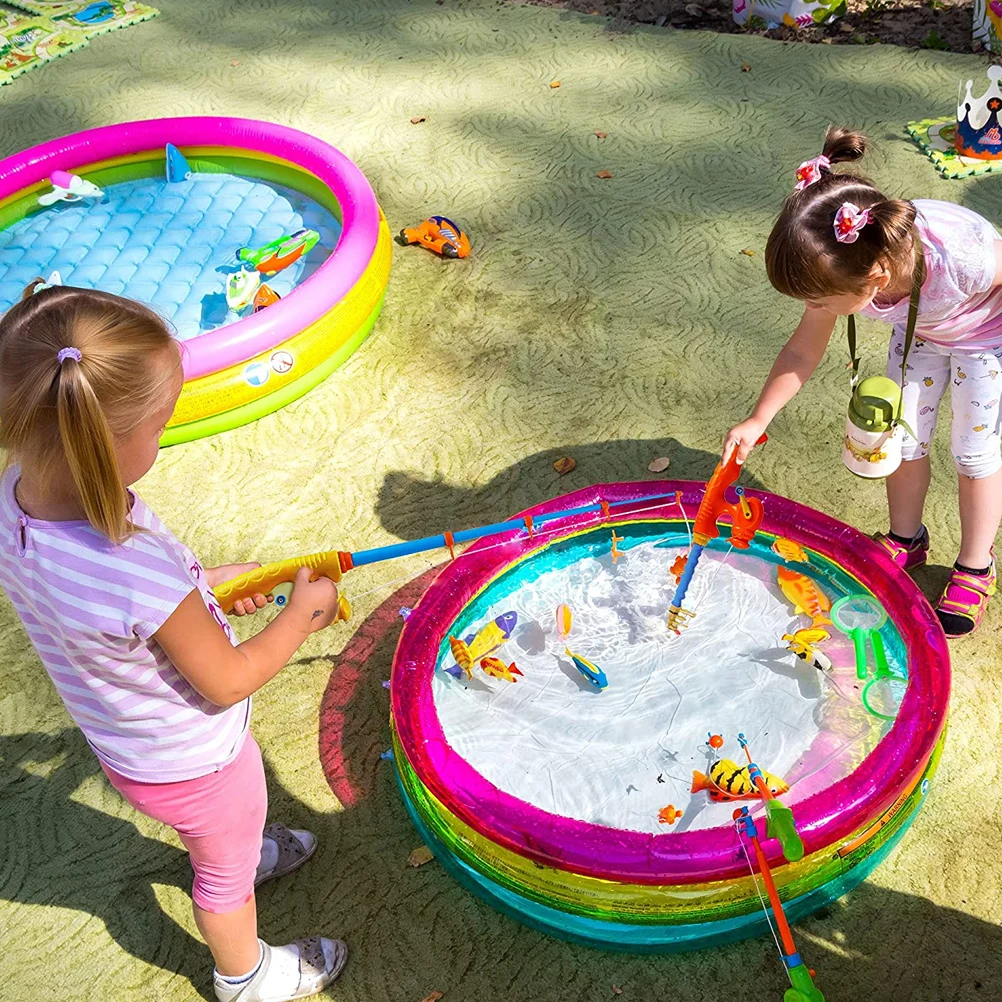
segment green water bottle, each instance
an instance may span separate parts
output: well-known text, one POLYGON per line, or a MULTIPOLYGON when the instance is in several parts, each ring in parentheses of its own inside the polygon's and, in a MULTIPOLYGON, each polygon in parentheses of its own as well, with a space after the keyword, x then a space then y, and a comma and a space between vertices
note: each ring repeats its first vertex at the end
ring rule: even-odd
POLYGON ((856 386, 849 403, 842 457, 845 465, 854 474, 869 479, 883 478, 894 472, 901 463, 901 446, 902 432, 896 420, 901 408, 901 388, 894 380, 886 376, 872 376, 863 380, 856 386))

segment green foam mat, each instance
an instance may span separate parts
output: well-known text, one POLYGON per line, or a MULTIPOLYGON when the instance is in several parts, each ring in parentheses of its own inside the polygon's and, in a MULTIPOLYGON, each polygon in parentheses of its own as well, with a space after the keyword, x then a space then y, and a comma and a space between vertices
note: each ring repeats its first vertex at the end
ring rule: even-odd
POLYGON ((918 120, 907 123, 906 130, 913 140, 926 155, 940 174, 949 179, 957 179, 1002 171, 1002 160, 994 161, 983 161, 961 156, 954 148, 953 143, 956 120, 952 115, 939 118, 918 120))

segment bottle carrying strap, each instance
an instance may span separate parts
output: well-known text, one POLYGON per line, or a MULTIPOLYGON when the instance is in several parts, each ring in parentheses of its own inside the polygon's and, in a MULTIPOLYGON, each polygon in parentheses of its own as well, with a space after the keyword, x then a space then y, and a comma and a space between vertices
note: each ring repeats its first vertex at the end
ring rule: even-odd
MULTIPOLYGON (((910 435, 915 436, 912 430, 903 420, 903 396, 907 367, 907 360, 913 343, 922 285, 925 277, 925 268, 924 255, 919 238, 915 233, 916 258, 905 333, 901 365, 901 395, 894 423, 902 426, 910 435)), ((850 357, 851 379, 851 389, 854 391, 859 380, 859 359, 857 351, 855 316, 851 313, 847 318, 847 338, 850 357)))

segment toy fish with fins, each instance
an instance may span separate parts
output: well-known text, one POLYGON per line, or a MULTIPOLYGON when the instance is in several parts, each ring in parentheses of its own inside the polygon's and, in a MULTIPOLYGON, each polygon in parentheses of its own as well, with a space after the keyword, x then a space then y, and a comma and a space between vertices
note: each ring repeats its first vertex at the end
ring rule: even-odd
POLYGON ((674 805, 669 805, 658 811, 658 820, 660 824, 665 824, 672 825, 683 816, 683 812, 675 808, 674 805))
POLYGON ((594 686, 600 690, 605 689, 608 685, 608 680, 604 672, 590 661, 570 651, 569 648, 565 648, 565 653, 572 661, 576 669, 594 686))
POLYGON ((832 662, 824 653, 817 649, 816 645, 831 638, 828 631, 820 627, 813 627, 799 630, 792 634, 784 634, 782 639, 787 642, 787 649, 811 666, 825 672, 830 672, 833 668, 832 662))
POLYGON ((472 677, 473 664, 492 653, 508 639, 517 622, 517 613, 512 610, 497 617, 475 634, 462 639, 450 636, 450 648, 457 663, 468 677, 472 677))
POLYGON ((480 662, 481 669, 490 677, 501 679, 513 683, 517 681, 516 676, 522 676, 523 674, 517 667, 515 662, 511 662, 507 667, 501 659, 493 657, 485 657, 480 662))
POLYGON ((777 537, 774 542, 771 548, 779 557, 788 562, 798 562, 809 563, 809 559, 805 550, 797 543, 782 537, 777 537))
POLYGON ((253 303, 253 313, 257 313, 269 306, 273 305, 281 300, 281 296, 273 290, 271 286, 266 283, 262 283, 257 290, 254 296, 253 303))
MULTIPOLYGON (((694 769, 691 791, 694 794, 706 789, 711 800, 718 802, 726 802, 736 800, 759 800, 760 795, 749 774, 748 766, 739 767, 736 763, 728 759, 716 760, 711 766, 708 775, 694 769)), ((782 779, 761 769, 764 780, 775 797, 790 790, 788 784, 782 779)))
POLYGON ((311 229, 301 229, 294 233, 281 237, 257 249, 243 248, 238 253, 238 260, 250 264, 261 273, 271 275, 289 266, 311 251, 320 239, 320 233, 311 229))
POLYGON ((240 271, 230 275, 227 281, 226 290, 226 300, 228 308, 234 311, 240 311, 251 303, 260 283, 260 276, 259 272, 242 269, 240 271))
POLYGON ((675 559, 670 568, 670 574, 674 577, 676 586, 680 583, 682 575, 685 569, 688 559, 688 554, 680 554, 675 559))
POLYGON ((808 615, 812 620, 812 625, 816 627, 830 624, 830 620, 825 614, 831 610, 831 601, 810 577, 779 565, 777 569, 778 584, 783 593, 794 607, 794 613, 808 615))

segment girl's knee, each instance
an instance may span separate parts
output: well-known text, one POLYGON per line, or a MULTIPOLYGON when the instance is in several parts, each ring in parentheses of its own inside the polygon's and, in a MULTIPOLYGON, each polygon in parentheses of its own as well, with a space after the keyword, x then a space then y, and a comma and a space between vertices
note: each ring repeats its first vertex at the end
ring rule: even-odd
POLYGON ((984 479, 998 472, 1002 467, 1002 451, 1000 451, 999 443, 995 441, 993 449, 969 453, 954 453, 954 461, 958 474, 966 478, 975 480, 984 479))

